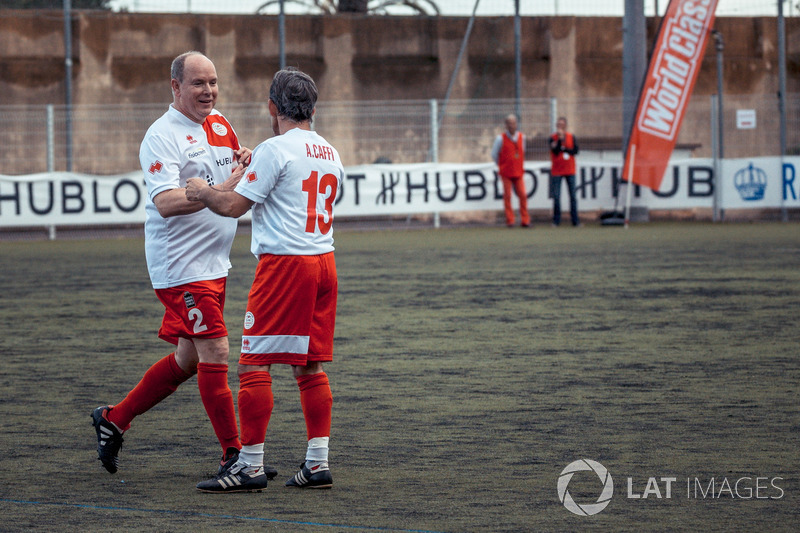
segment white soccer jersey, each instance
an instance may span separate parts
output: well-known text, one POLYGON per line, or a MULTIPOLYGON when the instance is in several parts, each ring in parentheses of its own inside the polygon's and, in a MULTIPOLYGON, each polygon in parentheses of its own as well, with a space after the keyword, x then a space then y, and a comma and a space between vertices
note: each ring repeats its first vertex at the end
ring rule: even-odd
POLYGON ((184 187, 188 178, 199 177, 206 179, 210 184, 220 184, 228 178, 235 168, 234 150, 239 148, 239 142, 233 129, 225 118, 214 109, 203 124, 197 124, 170 105, 169 110, 151 125, 144 138, 140 150, 140 163, 143 169, 148 192, 145 208, 145 249, 148 269, 153 287, 157 289, 172 287, 192 282, 215 279, 227 276, 230 266, 229 255, 238 220, 217 215, 207 209, 191 214, 162 218, 153 202, 156 195, 167 190, 184 187))
POLYGON ((252 209, 252 253, 257 256, 267 253, 277 255, 318 255, 333 251, 333 205, 344 178, 344 170, 338 152, 323 138, 315 132, 294 128, 284 134, 266 140, 255 148, 248 171, 234 190, 256 203, 252 209))

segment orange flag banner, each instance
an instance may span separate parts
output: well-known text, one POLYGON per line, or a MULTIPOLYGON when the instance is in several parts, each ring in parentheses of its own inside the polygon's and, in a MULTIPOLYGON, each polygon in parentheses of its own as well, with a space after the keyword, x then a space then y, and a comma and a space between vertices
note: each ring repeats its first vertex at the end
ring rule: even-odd
POLYGON ((717 0, 671 0, 660 26, 652 56, 639 98, 636 113, 628 143, 623 171, 624 180, 658 191, 675 145, 682 121, 700 69, 706 46, 714 21, 717 0))

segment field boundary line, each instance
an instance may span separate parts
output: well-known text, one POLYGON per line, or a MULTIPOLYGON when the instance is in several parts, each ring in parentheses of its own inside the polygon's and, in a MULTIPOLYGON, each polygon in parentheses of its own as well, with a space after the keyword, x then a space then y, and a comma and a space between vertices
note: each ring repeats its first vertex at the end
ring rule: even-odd
POLYGON ((225 514, 215 514, 192 511, 177 511, 161 509, 153 509, 129 507, 106 506, 63 502, 54 502, 0 498, 0 502, 24 505, 55 506, 99 510, 122 511, 158 514, 203 517, 219 519, 228 519, 258 521, 263 522, 336 528, 359 530, 382 531, 404 533, 445 533, 439 531, 431 530, 405 529, 376 526, 359 526, 353 525, 290 520, 225 514))

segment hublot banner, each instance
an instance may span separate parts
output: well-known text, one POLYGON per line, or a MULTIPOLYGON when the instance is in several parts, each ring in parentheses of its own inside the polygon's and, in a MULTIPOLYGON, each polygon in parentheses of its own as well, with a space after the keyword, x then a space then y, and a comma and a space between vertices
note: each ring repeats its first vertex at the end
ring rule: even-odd
MULTIPOLYGON (((351 217, 502 209, 502 183, 493 164, 446 164, 420 163, 345 167, 346 175, 336 202, 335 215, 351 217)), ((147 193, 141 172, 104 176, 60 172, 20 176, 0 176, 0 227, 143 223, 147 193)), ((719 200, 722 209, 800 207, 800 157, 763 157, 748 159, 730 159, 722 161, 722 180, 715 180, 713 160, 700 158, 671 161, 658 192, 634 185, 631 206, 663 210, 713 207, 714 187, 720 183, 719 200)), ((626 185, 620 183, 622 173, 620 163, 580 161, 577 176, 579 209, 583 211, 607 210, 624 207, 626 185)), ((551 209, 551 195, 548 164, 544 162, 527 162, 524 177, 530 209, 551 209)))

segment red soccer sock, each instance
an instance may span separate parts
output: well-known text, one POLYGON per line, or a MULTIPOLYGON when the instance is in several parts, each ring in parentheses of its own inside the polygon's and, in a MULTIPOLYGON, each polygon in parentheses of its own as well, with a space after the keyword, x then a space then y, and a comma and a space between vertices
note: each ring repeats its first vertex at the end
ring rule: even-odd
POLYGON ((253 371, 240 374, 240 389, 238 395, 238 403, 241 431, 242 445, 252 445, 264 443, 267 429, 274 404, 273 393, 271 387, 272 382, 270 372, 262 371, 253 371))
POLYGON ((224 453, 231 446, 241 450, 241 444, 239 438, 232 392, 228 384, 228 366, 225 364, 201 363, 197 366, 198 386, 202 401, 224 453))
POLYGON ((303 375, 296 377, 300 392, 301 404, 307 427, 307 439, 330 436, 332 413, 332 395, 327 375, 322 372, 317 374, 303 375))
POLYGON ((174 352, 155 363, 148 369, 138 384, 131 390, 123 401, 117 404, 105 416, 122 431, 129 429, 131 421, 137 416, 145 412, 173 393, 177 387, 191 377, 180 368, 175 360, 174 352))

